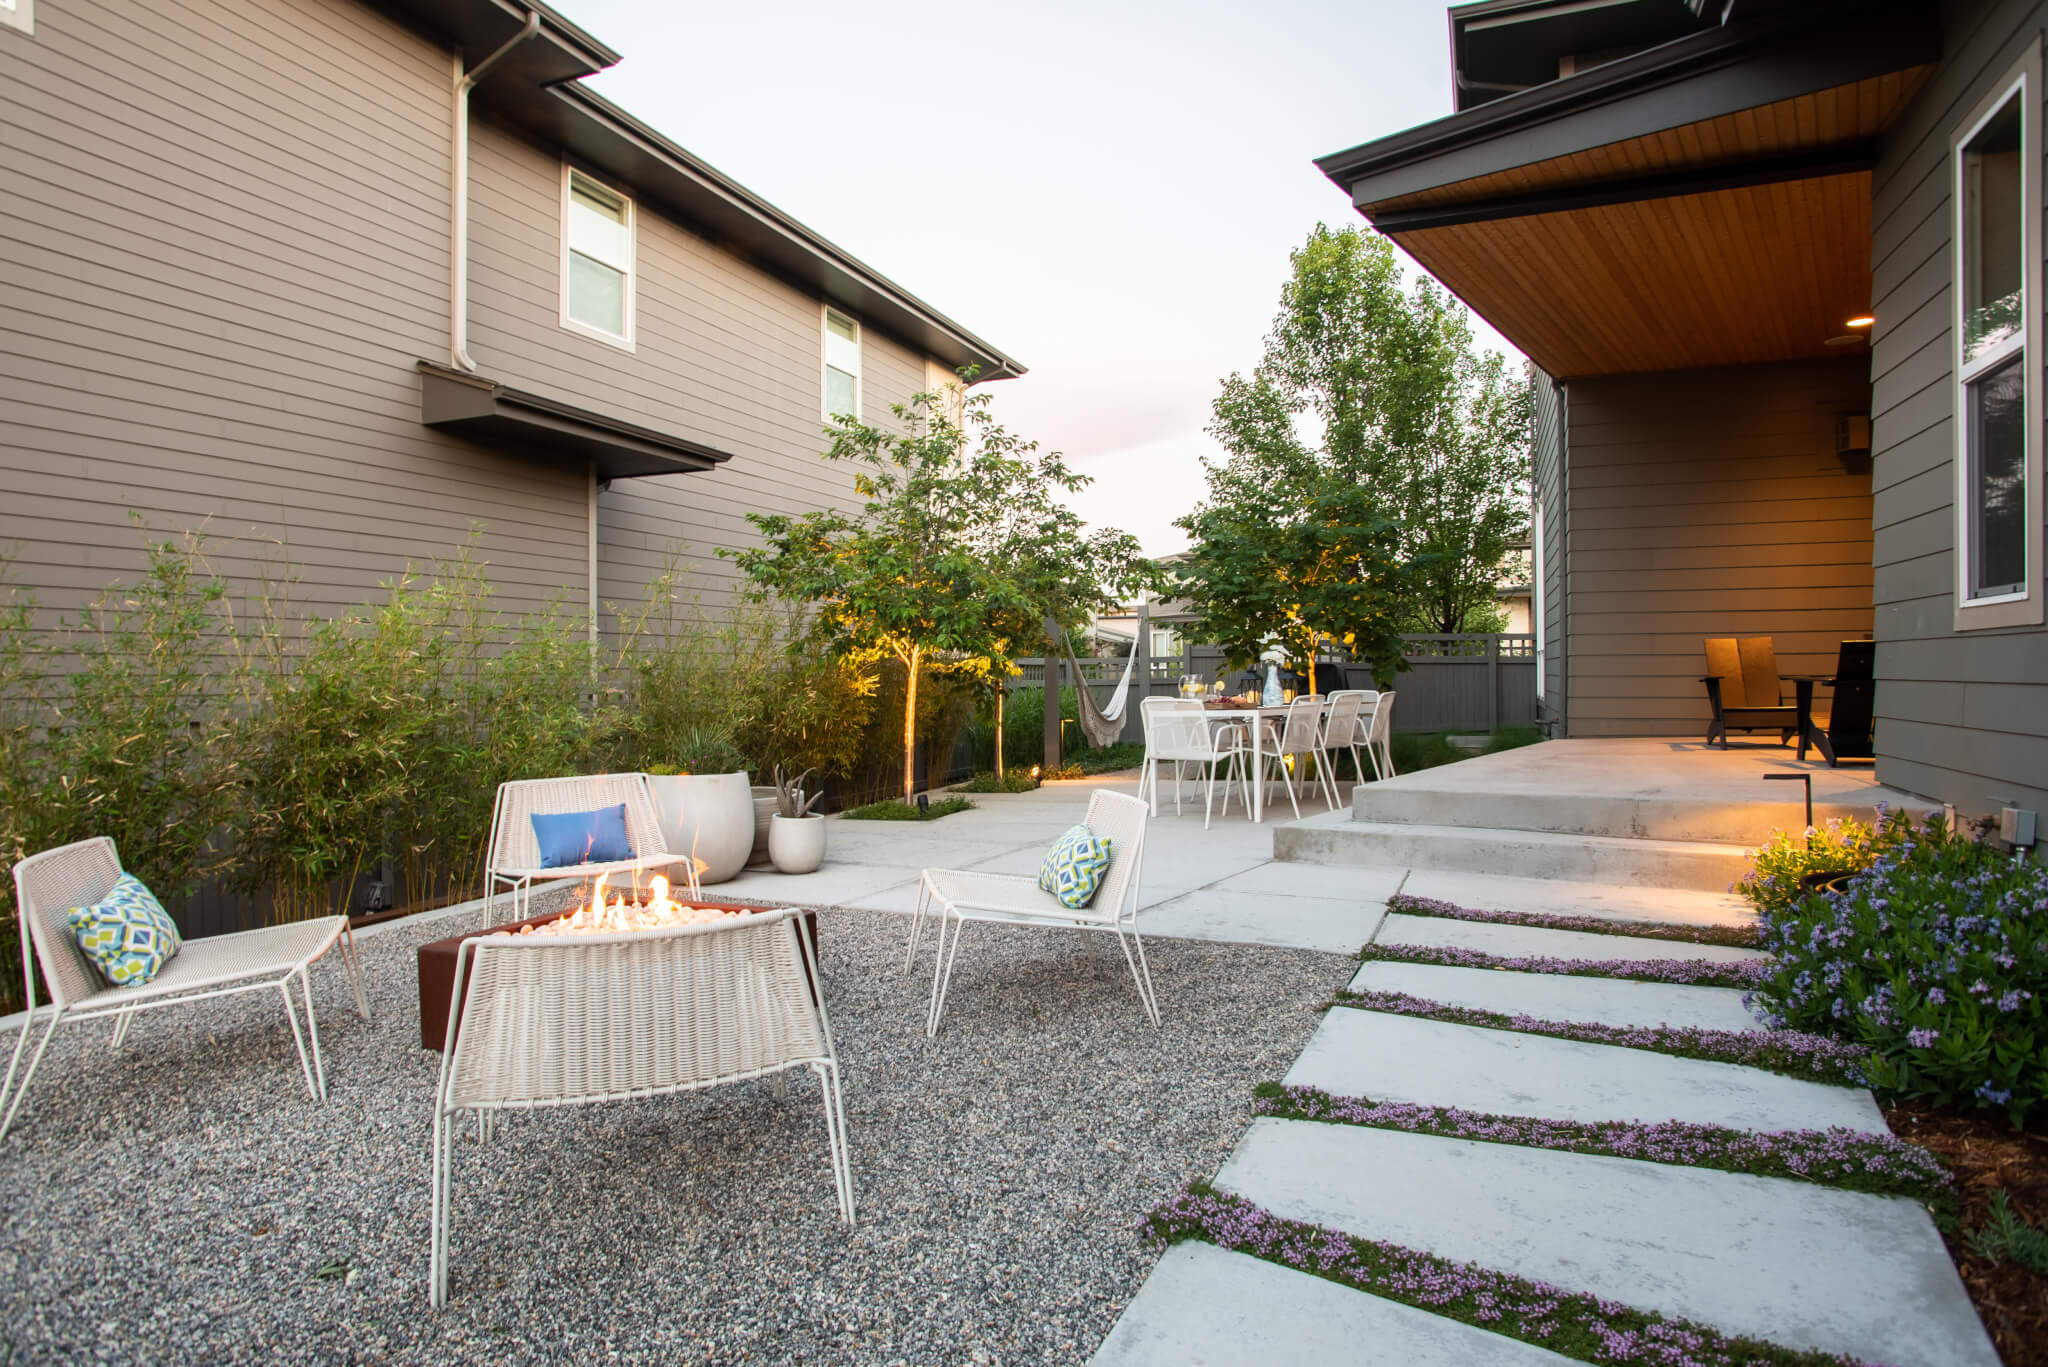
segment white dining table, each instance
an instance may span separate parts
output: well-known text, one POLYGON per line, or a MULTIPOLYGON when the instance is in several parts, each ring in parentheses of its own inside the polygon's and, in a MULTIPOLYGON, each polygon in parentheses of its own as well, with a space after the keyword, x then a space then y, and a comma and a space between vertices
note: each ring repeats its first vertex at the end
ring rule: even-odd
MULTIPOLYGON (((1277 722, 1283 727, 1293 704, 1221 707, 1204 704, 1204 718, 1213 727, 1245 721, 1250 722, 1252 763, 1251 786, 1251 818, 1255 825, 1262 823, 1264 791, 1262 747, 1269 719, 1277 722)), ((1319 726, 1328 709, 1326 702, 1319 711, 1319 726)))

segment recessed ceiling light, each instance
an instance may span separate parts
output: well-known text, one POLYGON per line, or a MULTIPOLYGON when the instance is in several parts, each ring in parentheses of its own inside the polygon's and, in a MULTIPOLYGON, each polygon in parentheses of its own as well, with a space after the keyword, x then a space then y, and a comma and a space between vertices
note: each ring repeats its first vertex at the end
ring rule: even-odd
POLYGON ((1845 326, 1851 329, 1863 329, 1871 327, 1877 319, 1872 315, 1861 315, 1847 319, 1845 326))
POLYGON ((1865 334, 1859 332, 1846 334, 1826 339, 1824 344, 1830 347, 1842 347, 1856 345, 1864 342, 1868 339, 1865 334))

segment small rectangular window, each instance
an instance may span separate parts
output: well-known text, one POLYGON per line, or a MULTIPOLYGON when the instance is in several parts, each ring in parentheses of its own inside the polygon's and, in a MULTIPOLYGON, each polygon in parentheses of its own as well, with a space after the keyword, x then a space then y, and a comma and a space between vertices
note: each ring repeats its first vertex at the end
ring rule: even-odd
POLYGON ((634 293, 634 221, 632 200, 575 171, 565 170, 563 200, 562 325, 628 347, 632 346, 634 293))
POLYGON ((827 420, 842 416, 858 420, 860 416, 861 343, 859 322, 828 308, 824 316, 823 379, 823 411, 827 420))
POLYGON ((2042 250, 2039 115, 2040 50, 2036 43, 1953 135, 1955 294, 1956 572, 1958 629, 2040 622, 2041 555, 2039 445, 2041 361, 2036 323, 2042 250))

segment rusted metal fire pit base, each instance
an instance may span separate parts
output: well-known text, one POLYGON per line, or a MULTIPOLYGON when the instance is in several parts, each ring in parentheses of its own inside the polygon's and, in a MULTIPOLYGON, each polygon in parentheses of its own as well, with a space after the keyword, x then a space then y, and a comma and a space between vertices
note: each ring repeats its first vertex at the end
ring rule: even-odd
MULTIPOLYGON (((526 926, 540 926, 560 919, 569 913, 559 911, 474 932, 464 932, 419 946, 417 953, 421 1047, 439 1052, 445 1046, 450 1009, 460 1007, 452 998, 458 949, 465 939, 498 932, 515 932, 526 926)), ((687 901, 678 905, 740 913, 760 912, 771 907, 687 901)), ((816 911, 803 911, 802 926, 815 959, 818 940, 818 920, 816 911)), ((813 996, 818 995, 815 979, 811 984, 813 996)))

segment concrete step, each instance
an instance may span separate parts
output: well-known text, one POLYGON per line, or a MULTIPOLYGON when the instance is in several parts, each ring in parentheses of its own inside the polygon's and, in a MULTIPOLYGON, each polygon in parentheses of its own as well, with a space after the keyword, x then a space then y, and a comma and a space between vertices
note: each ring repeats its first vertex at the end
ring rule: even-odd
POLYGON ((1910 1200, 1710 1170, 1326 1124, 1259 1119, 1216 1181, 1280 1215, 1700 1321, 1727 1333, 1756 1335, 1788 1346, 1913 1367, 1996 1367, 1999 1361, 1927 1212, 1910 1200))
POLYGON ((1762 1026, 1741 1003, 1742 992, 1729 989, 1574 976, 1388 962, 1365 963, 1351 981, 1352 989, 1393 991, 1455 1005, 1554 1020, 1591 1022, 1627 1028, 1666 1025, 1725 1030, 1762 1030, 1762 1026))
POLYGON ((1164 1255, 1091 1360, 1094 1367, 1239 1367, 1250 1362, 1272 1367, 1329 1367, 1339 1363, 1370 1367, 1472 1367, 1473 1363, 1508 1367, 1559 1367, 1571 1361, 1549 1351, 1240 1253, 1192 1242, 1175 1246, 1164 1255))
POLYGON ((1359 822, 1337 811, 1278 826, 1272 835, 1275 859, 1316 864, 1404 865, 1416 868, 1721 892, 1750 868, 1750 857, 1742 846, 1404 822, 1359 822))
POLYGON ((1287 1084, 1316 1087, 1332 1094, 1501 1114, 1573 1121, 1679 1121, 1763 1132, 1841 1126, 1880 1134, 1887 1131, 1882 1115, 1868 1091, 1799 1080, 1735 1065, 1666 1056, 1642 1051, 1344 1008, 1331 1009, 1284 1080, 1287 1084))
POLYGON ((1621 921, 1638 920, 1705 925, 1749 925, 1755 922, 1755 912, 1739 897, 1724 890, 1700 891, 1687 889, 1630 887, 1612 884, 1414 868, 1397 889, 1403 894, 1446 901, 1457 906, 1561 915, 1581 915, 1621 921))
MULTIPOLYGON (((1756 846, 1774 830, 1803 828, 1804 814, 1801 804, 1763 800, 1739 804, 1628 795, 1568 794, 1552 795, 1361 784, 1352 793, 1352 816, 1358 821, 1473 826, 1592 835, 1756 846)), ((1870 821, 1874 804, 1815 802, 1817 824, 1838 816, 1870 821)))
POLYGON ((1470 949, 1500 956, 1539 956, 1578 961, 1625 960, 1658 960, 1730 963, 1765 961, 1769 956, 1758 950, 1616 934, 1569 931, 1393 913, 1383 919, 1373 943, 1381 945, 1470 949))

